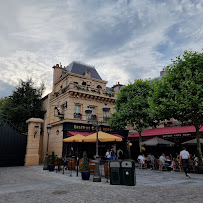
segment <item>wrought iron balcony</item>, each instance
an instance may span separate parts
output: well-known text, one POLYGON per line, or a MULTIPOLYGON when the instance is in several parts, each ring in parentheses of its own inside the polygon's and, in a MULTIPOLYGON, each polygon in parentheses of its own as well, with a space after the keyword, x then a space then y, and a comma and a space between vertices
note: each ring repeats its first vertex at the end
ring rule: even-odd
POLYGON ((82 120, 80 119, 82 119, 82 114, 80 113, 74 113, 74 119, 82 120))

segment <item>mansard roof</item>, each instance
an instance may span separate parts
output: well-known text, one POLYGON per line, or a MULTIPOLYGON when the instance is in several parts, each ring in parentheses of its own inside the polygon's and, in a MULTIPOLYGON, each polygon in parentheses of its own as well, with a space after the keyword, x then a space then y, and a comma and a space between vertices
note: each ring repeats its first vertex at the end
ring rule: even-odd
POLYGON ((79 62, 74 61, 68 65, 64 70, 64 72, 70 72, 81 75, 85 75, 85 74, 88 70, 90 73, 90 77, 93 78, 102 80, 102 79, 94 67, 89 65, 84 64, 79 62))

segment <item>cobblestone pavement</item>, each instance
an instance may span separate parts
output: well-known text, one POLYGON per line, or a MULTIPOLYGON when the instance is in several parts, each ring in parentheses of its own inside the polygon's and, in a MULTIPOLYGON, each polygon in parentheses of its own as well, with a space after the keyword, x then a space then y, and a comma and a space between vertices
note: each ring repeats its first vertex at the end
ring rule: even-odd
POLYGON ((74 202, 78 203, 83 202, 128 202, 186 202, 203 202, 203 174, 191 174, 193 179, 186 179, 183 172, 163 172, 151 170, 141 170, 136 168, 136 174, 137 182, 136 186, 111 185, 107 183, 105 178, 102 178, 102 182, 98 183, 92 182, 92 175, 90 181, 82 181, 80 175, 76 178, 76 173, 72 171, 72 177, 70 177, 70 171, 65 171, 65 174, 53 172, 45 171, 42 170, 43 166, 26 167, 0 167, 0 203, 11 202, 27 203, 31 202, 35 203, 40 202, 74 202))

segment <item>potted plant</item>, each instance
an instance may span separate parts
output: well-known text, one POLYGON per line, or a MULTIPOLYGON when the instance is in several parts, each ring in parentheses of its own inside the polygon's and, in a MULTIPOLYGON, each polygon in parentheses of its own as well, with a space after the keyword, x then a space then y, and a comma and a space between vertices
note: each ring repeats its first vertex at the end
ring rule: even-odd
POLYGON ((87 153, 85 152, 83 152, 83 158, 81 171, 81 175, 83 180, 89 180, 90 176, 90 169, 88 160, 87 153))
POLYGON ((53 150, 52 153, 52 154, 49 159, 49 164, 48 165, 49 171, 54 171, 55 167, 55 162, 56 156, 53 150))

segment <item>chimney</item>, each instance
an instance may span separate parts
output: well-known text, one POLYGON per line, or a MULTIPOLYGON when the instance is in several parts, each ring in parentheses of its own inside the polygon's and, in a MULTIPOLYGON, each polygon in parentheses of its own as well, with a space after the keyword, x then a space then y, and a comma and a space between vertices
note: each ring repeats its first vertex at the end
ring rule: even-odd
POLYGON ((162 71, 160 71, 160 75, 161 77, 166 75, 166 72, 164 67, 162 71))

